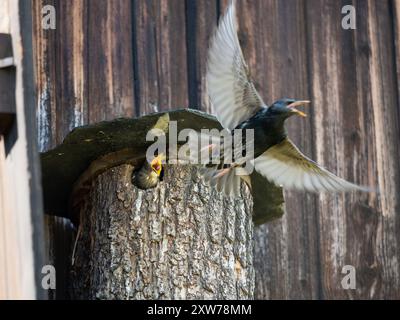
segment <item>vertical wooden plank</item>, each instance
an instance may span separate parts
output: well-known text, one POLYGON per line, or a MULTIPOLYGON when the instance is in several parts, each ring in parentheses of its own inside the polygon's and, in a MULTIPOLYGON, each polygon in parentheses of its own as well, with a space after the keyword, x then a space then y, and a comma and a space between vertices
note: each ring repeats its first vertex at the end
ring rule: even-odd
MULTIPOLYGON (((8 185, 8 175, 9 165, 6 158, 6 146, 7 144, 3 135, 0 135, 0 300, 10 299, 16 296, 14 291, 18 286, 13 275, 13 270, 17 269, 14 259, 6 259, 11 255, 14 248, 12 244, 15 239, 15 235, 13 234, 14 224, 8 225, 12 222, 9 218, 16 217, 11 213, 15 212, 13 194, 9 194, 11 190, 8 185)), ((0 0, 0 11, 3 13, 0 17, 0 32, 10 34, 10 8, 8 0, 0 0)), ((15 131, 15 122, 13 128, 15 131)))
MULTIPOLYGON (((86 75, 86 55, 84 39, 86 35, 86 1, 76 0, 72 6, 65 2, 42 0, 34 0, 33 5, 35 56, 37 103, 38 146, 40 151, 45 151, 62 142, 66 134, 73 128, 88 122, 86 75), (56 11, 56 29, 42 29, 42 8, 46 5, 53 5, 56 11)), ((55 217, 46 217, 44 223, 45 227, 46 263, 56 267, 56 291, 50 290, 46 293, 50 299, 66 299, 66 290, 70 267, 71 238, 73 229, 68 220, 55 217), (70 241, 59 242, 64 238, 70 241)))
POLYGON ((319 231, 323 294, 323 298, 393 298, 398 296, 399 267, 398 262, 398 237, 395 232, 397 221, 394 214, 398 209, 398 201, 394 195, 398 193, 398 156, 398 148, 394 138, 398 133, 397 97, 394 74, 393 37, 390 22, 388 2, 358 1, 354 3, 357 13, 357 30, 345 30, 341 28, 341 7, 348 3, 333 1, 308 1, 307 6, 308 34, 310 46, 311 94, 315 107, 314 115, 316 160, 339 175, 365 185, 378 185, 383 192, 379 197, 374 194, 321 195, 318 204, 320 214, 319 231), (357 281, 357 290, 344 290, 340 284, 344 275, 340 272, 345 264, 356 267, 357 281))
POLYGON ((397 80, 398 96, 400 96, 400 80, 399 82, 400 76, 400 0, 393 0, 393 1, 389 3, 392 14, 392 21, 394 36, 395 60, 396 58, 396 76, 397 80))
POLYGON ((37 119, 37 130, 39 151, 45 151, 52 147, 54 147, 57 141, 56 136, 56 116, 57 118, 55 87, 56 83, 56 72, 55 68, 57 64, 56 57, 56 45, 57 33, 53 30, 46 30, 42 28, 42 8, 46 5, 53 5, 57 9, 55 1, 33 0, 33 36, 35 72, 36 79, 35 80, 37 97, 37 105, 36 109, 37 119))
MULTIPOLYGON (((15 243, 17 242, 17 236, 15 231, 17 220, 17 216, 15 213, 15 200, 10 188, 9 183, 11 177, 9 177, 10 164, 7 163, 5 148, 4 136, 0 135, 0 232, 0 243, 0 300, 15 298, 14 299, 24 297, 20 291, 21 286, 16 275, 14 274, 14 270, 18 270, 20 261, 18 260, 19 254, 13 259, 6 257, 13 257, 13 251, 16 251, 15 243)), ((32 299, 33 295, 27 296, 32 299)))
POLYGON ((32 55, 32 30, 31 1, 14 1, 0 0, 0 6, 2 13, 0 20, 1 32, 7 32, 11 35, 16 77, 15 96, 17 120, 13 125, 9 137, 5 140, 0 136, 0 190, 2 201, 0 215, 1 226, 0 250, 4 260, 0 265, 0 297, 4 299, 29 299, 42 298, 39 279, 43 260, 42 236, 43 216, 41 197, 39 162, 35 144, 30 143, 29 138, 34 137, 35 125, 32 55), (14 143, 4 152, 9 138, 13 139, 14 143))
MULTIPOLYGON (((307 52, 304 15, 304 1, 280 1, 237 1, 240 30, 239 37, 243 50, 257 88, 268 105, 280 98, 287 97, 301 99, 308 99, 308 87, 307 52)), ((286 214, 281 220, 259 227, 255 234, 256 299, 319 298, 319 273, 315 207, 315 196, 297 192, 286 192, 286 214)), ((289 133, 296 144, 308 155, 312 156, 312 147, 311 116, 305 120, 296 118, 289 120, 289 133)), ((224 0, 221 13, 229 2, 224 0)))
POLYGON ((60 143, 67 133, 74 127, 91 122, 95 122, 122 116, 132 116, 134 112, 132 43, 131 10, 131 4, 130 0, 116 1, 101 1, 75 0, 73 4, 63 1, 44 1, 35 0, 35 8, 36 26, 35 31, 37 62, 38 109, 42 110, 38 119, 41 129, 42 144, 53 145, 44 137, 50 137, 52 132, 56 137, 53 143, 60 143), (45 30, 41 28, 41 10, 46 4, 54 5, 57 15, 57 23, 56 30, 45 30))
MULTIPOLYGON (((343 68, 344 61, 342 60, 341 51, 346 49, 341 42, 341 3, 332 1, 324 2, 315 1, 306 4, 308 25, 307 35, 310 46, 311 90, 311 96, 314 103, 314 118, 315 132, 314 139, 316 151, 315 158, 319 163, 340 176, 348 178, 344 169, 347 161, 352 162, 352 158, 344 160, 344 152, 343 117, 345 101, 341 100, 340 89, 342 81, 350 86, 348 92, 355 92, 352 80, 346 81, 343 68)), ((332 297, 332 290, 336 291, 336 297, 346 298, 346 292, 340 287, 341 275, 341 270, 343 266, 351 263, 347 261, 345 248, 346 240, 346 210, 344 195, 321 195, 317 204, 320 209, 319 223, 320 227, 320 253, 323 267, 321 271, 323 278, 323 298, 332 297)), ((348 114, 354 119, 357 109, 357 99, 353 95, 351 104, 352 112, 348 114)), ((348 63, 347 67, 354 73, 354 64, 348 63)), ((347 35, 351 37, 351 31, 346 31, 347 35)))
POLYGON ((144 114, 166 110, 170 108, 188 107, 188 99, 187 66, 185 18, 185 2, 178 0, 158 0, 142 1, 134 0, 133 9, 135 36, 135 56, 136 76, 135 80, 137 96, 136 100, 138 105, 137 110, 138 114, 144 114))
MULTIPOLYGON (((305 68, 306 60, 302 45, 307 47, 309 70, 311 76, 312 122, 305 125, 291 120, 289 131, 294 140, 304 151, 338 174, 351 180, 368 185, 377 184, 377 174, 387 172, 389 176, 383 179, 387 189, 396 190, 398 169, 390 159, 384 160, 388 151, 398 155, 395 141, 389 144, 377 135, 373 128, 375 116, 371 118, 369 91, 375 92, 375 99, 381 104, 385 102, 391 121, 386 129, 388 137, 398 134, 398 115, 394 106, 396 98, 393 94, 393 84, 397 84, 393 76, 393 58, 390 47, 382 42, 392 44, 388 6, 384 3, 371 10, 362 10, 366 2, 357 3, 363 15, 358 12, 358 21, 362 20, 370 27, 356 33, 361 37, 367 33, 367 38, 355 44, 355 33, 341 29, 341 7, 348 3, 331 1, 319 1, 303 3, 306 7, 305 22, 299 13, 296 21, 289 13, 300 9, 292 2, 263 2, 264 9, 257 4, 239 1, 239 15, 246 15, 247 8, 251 13, 240 24, 246 35, 241 37, 252 72, 258 68, 263 70, 262 93, 268 102, 291 93, 296 86, 292 76, 305 68), (259 21, 257 15, 260 11, 264 17, 268 11, 268 18, 251 36, 251 18, 259 21), (370 74, 370 58, 365 59, 371 50, 369 42, 375 41, 376 55, 374 74, 370 74), (267 29, 265 49, 259 48, 252 37, 259 36, 267 29), (380 83, 383 74, 386 95, 382 99, 380 83), (380 141, 378 151, 371 139, 380 141), (375 91, 368 85, 368 81, 375 82, 375 91), (385 32, 386 37, 370 37, 385 32), (298 30, 307 30, 307 38, 298 30), (371 25, 379 31, 372 32, 371 25), (346 112, 349 104, 352 112, 346 112), (295 48, 293 58, 290 51, 295 48), (378 12, 374 18, 371 12, 378 12), (383 62, 384 70, 379 69, 383 62), (290 25, 295 26, 292 32, 290 25), (251 9, 253 5, 258 9, 251 9)), ((398 281, 398 239, 393 230, 399 221, 392 217, 379 223, 380 199, 372 195, 328 195, 315 198, 311 195, 291 192, 286 194, 287 214, 282 221, 263 227, 256 245, 256 258, 259 262, 259 297, 277 297, 281 298, 300 297, 334 298, 391 297, 398 294, 389 283, 398 281), (356 292, 343 290, 341 268, 347 264, 354 265, 358 271, 359 287, 356 292), (386 230, 381 235, 377 230, 386 230), (271 237, 274 229, 276 237, 271 237)), ((398 199, 384 200, 387 212, 396 212, 398 199)), ((307 77, 302 77, 297 83, 303 86, 303 92, 307 93, 307 77)), ((381 114, 380 121, 390 120, 381 114)))
POLYGON ((208 52, 209 42, 217 24, 219 9, 219 1, 215 0, 196 1, 186 0, 186 17, 187 39, 188 73, 189 107, 202 110, 207 112, 211 112, 211 108, 206 86, 206 61, 208 52))
MULTIPOLYGON (((14 178, 9 171, 12 166, 9 162, 6 157, 4 136, 0 135, 0 140, 0 224, 0 229, 1 233, 0 244, 0 273, 0 299, 20 299, 24 297, 24 293, 18 275, 21 263, 20 256, 20 249, 15 244, 19 244, 17 228, 18 228, 18 211, 16 215, 15 195, 11 192, 14 185, 10 186, 10 181, 14 178)), ((24 298, 34 299, 34 294, 31 290, 24 298)))
MULTIPOLYGON (((39 146, 40 151, 45 151, 61 142, 67 133, 77 126, 121 116, 132 116, 134 112, 134 84, 133 79, 131 0, 115 1, 102 1, 76 0, 72 2, 53 0, 34 0, 34 25, 36 81, 38 97, 37 103, 39 146), (56 29, 43 29, 41 23, 43 6, 50 4, 56 8, 56 29)), ((55 265, 57 270, 57 294, 51 293, 51 298, 65 298, 65 294, 71 261, 70 256, 73 228, 68 220, 59 218, 49 217, 45 220, 47 231, 48 263, 55 265)))
MULTIPOLYGON (((320 264, 318 251, 317 220, 318 213, 315 203, 316 195, 308 193, 295 191, 285 191, 286 216, 282 220, 283 230, 287 230, 287 268, 288 288, 287 299, 312 299, 321 298, 320 285, 320 264)), ((273 46, 276 42, 278 49, 274 56, 275 75, 271 79, 276 86, 273 90, 276 98, 289 97, 301 100, 310 100, 308 84, 309 74, 307 59, 309 54, 306 37, 305 5, 305 1, 277 1, 277 12, 275 21, 277 41, 269 45, 273 46)), ((313 105, 304 107, 304 111, 309 115, 305 120, 297 117, 290 118, 287 124, 289 135, 296 145, 308 156, 313 158, 314 152, 312 143, 313 139, 312 123, 313 117, 313 105)), ((277 237, 281 236, 278 232, 277 237)))
MULTIPOLYGON (((279 76, 277 70, 276 59, 278 59, 278 30, 274 18, 278 12, 277 1, 237 1, 237 8, 239 23, 239 37, 245 58, 248 64, 257 89, 267 104, 271 104, 278 96, 275 84, 279 84, 279 76), (271 18, 267 19, 261 18, 266 14, 271 18)), ((289 295, 288 252, 288 242, 287 223, 282 219, 255 229, 255 273, 256 281, 255 298, 260 299, 283 299, 289 295)), ((221 13, 226 11, 222 9, 221 13)))
MULTIPOLYGON (((23 146, 27 155, 26 175, 29 191, 29 196, 28 201, 30 218, 26 219, 25 223, 27 227, 24 231, 22 228, 18 231, 24 234, 26 248, 32 252, 34 265, 33 270, 34 274, 35 296, 38 300, 46 297, 42 291, 41 278, 41 271, 44 263, 43 228, 43 211, 40 160, 36 143, 30 139, 36 137, 36 122, 34 78, 33 58, 33 30, 32 1, 19 0, 17 5, 18 7, 18 12, 14 11, 12 16, 17 17, 19 27, 11 31, 15 41, 20 43, 15 45, 13 50, 17 69, 16 96, 17 110, 19 105, 24 110, 17 111, 18 127, 22 127, 18 137, 24 136, 26 142, 23 146), (20 77, 17 73, 21 73, 20 77)), ((24 274, 21 275, 25 281, 24 274)))
POLYGON ((63 130, 57 130, 57 121, 62 123, 63 115, 59 113, 60 109, 56 109, 58 100, 56 92, 60 82, 59 75, 57 74, 59 65, 61 61, 57 60, 58 44, 58 29, 60 29, 60 9, 57 1, 40 0, 33 0, 33 23, 35 59, 36 79, 37 105, 36 109, 37 117, 38 143, 39 151, 46 151, 62 141, 63 137, 63 130), (56 22, 57 20, 56 30, 42 28, 42 17, 43 19, 42 8, 47 5, 52 5, 56 10, 56 22), (56 120, 59 116, 62 120, 56 120))
POLYGON ((88 93, 86 79, 86 68, 87 64, 86 57, 87 53, 84 41, 87 34, 86 27, 87 22, 86 15, 86 1, 80 0, 74 0, 73 5, 65 1, 59 1, 56 3, 57 21, 57 29, 44 31, 48 33, 54 32, 56 39, 53 39, 56 46, 55 56, 53 58, 56 63, 49 67, 53 69, 54 75, 54 88, 55 102, 57 143, 61 142, 67 133, 75 127, 87 123, 88 113, 88 93))
POLYGON ((376 241, 376 256, 373 267, 376 263, 381 281, 381 288, 377 285, 371 288, 369 295, 381 298, 388 297, 395 299, 400 299, 400 236, 399 232, 400 220, 398 213, 400 208, 399 196, 400 192, 400 151, 399 140, 400 134, 399 101, 396 71, 395 53, 391 6, 389 1, 380 2, 368 1, 368 8, 369 26, 368 33, 371 45, 370 67, 371 85, 371 94, 375 129, 375 133, 378 183, 381 194, 378 198, 379 202, 379 210, 382 214, 379 218, 376 241))
POLYGON ((96 122, 123 116, 132 116, 135 110, 134 99, 134 85, 132 51, 131 0, 114 1, 97 0, 87 2, 88 28, 87 32, 86 45, 87 55, 85 58, 87 65, 87 73, 89 121, 96 122))

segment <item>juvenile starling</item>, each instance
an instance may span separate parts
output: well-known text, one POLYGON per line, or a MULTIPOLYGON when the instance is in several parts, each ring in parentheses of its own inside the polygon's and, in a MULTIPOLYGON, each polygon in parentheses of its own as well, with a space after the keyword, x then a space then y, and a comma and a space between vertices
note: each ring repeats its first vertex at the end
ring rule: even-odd
POLYGON ((163 154, 160 154, 153 159, 150 163, 146 160, 141 168, 135 172, 134 172, 132 181, 134 185, 135 185, 139 188, 144 190, 156 187, 162 176, 163 167, 162 162, 165 158, 163 154))
MULTIPOLYGON (((255 170, 270 181, 285 188, 313 191, 315 192, 324 191, 336 192, 354 190, 368 191, 368 189, 356 185, 336 176, 305 156, 293 143, 287 136, 287 132, 284 125, 286 119, 293 115, 305 117, 305 113, 296 109, 297 106, 308 104, 309 101, 297 101, 293 99, 280 99, 268 107, 263 101, 250 78, 249 71, 242 53, 237 34, 237 27, 235 1, 232 1, 227 11, 220 21, 209 48, 206 79, 208 91, 215 114, 223 127, 229 130, 238 129, 254 129, 254 158, 250 160, 255 170)), ((240 177, 249 184, 249 180, 244 170, 238 176, 233 168, 242 169, 243 162, 204 168, 204 179, 229 195, 239 195, 240 177)))

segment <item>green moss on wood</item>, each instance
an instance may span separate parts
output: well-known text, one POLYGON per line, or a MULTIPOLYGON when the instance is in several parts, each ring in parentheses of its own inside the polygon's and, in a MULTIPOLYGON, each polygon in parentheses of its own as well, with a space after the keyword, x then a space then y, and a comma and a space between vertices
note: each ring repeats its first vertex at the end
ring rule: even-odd
MULTIPOLYGON (((42 175, 45 209, 46 214, 72 218, 69 208, 69 200, 74 184, 93 161, 108 154, 126 149, 131 149, 132 154, 136 154, 138 159, 144 159, 146 150, 153 143, 146 141, 146 133, 156 125, 158 120, 167 113, 157 113, 133 119, 121 118, 76 128, 68 134, 62 144, 51 150, 41 154, 42 175)), ((258 191, 253 195, 254 201, 254 221, 259 224, 281 216, 283 212, 282 208, 283 200, 282 189, 270 184, 255 172, 252 177, 253 190, 258 191)), ((221 129, 219 122, 211 115, 196 110, 182 109, 168 112, 170 120, 177 121, 178 132, 183 129, 188 128, 196 130, 217 128, 221 129)))

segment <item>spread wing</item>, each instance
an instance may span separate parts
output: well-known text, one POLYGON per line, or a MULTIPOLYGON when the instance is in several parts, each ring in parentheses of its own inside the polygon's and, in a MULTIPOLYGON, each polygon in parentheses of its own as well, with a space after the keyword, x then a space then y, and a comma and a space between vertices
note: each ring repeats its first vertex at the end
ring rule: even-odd
POLYGON ((312 191, 316 192, 323 191, 337 192, 354 190, 367 191, 371 191, 370 189, 359 186, 340 178, 323 168, 313 161, 305 156, 289 139, 285 139, 284 141, 270 148, 260 156, 254 160, 254 166, 256 170, 270 181, 278 185, 288 189, 295 189, 312 191))
POLYGON ((223 126, 228 129, 233 129, 240 123, 253 115, 265 105, 250 78, 249 71, 243 56, 237 35, 237 25, 235 1, 232 1, 226 13, 220 21, 215 34, 212 39, 208 54, 207 71, 207 87, 213 108, 213 112, 223 126))

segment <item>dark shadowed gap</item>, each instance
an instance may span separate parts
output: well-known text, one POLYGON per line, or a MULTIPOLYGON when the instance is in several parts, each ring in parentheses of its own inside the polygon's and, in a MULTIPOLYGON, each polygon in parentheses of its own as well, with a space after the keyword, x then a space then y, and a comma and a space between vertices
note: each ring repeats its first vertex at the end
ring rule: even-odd
MULTIPOLYGON (((60 1, 54 2, 56 11, 56 21, 58 21, 58 26, 54 32, 55 34, 53 39, 54 43, 54 60, 55 64, 54 69, 50 66, 49 70, 52 70, 54 77, 54 89, 52 89, 54 96, 55 107, 54 108, 54 118, 50 120, 55 121, 55 126, 54 139, 53 143, 56 145, 63 141, 59 138, 62 137, 62 124, 64 121, 63 115, 59 107, 62 102, 62 92, 61 82, 63 81, 58 81, 58 76, 62 75, 62 69, 65 64, 61 64, 61 59, 60 58, 62 50, 62 37, 64 29, 63 30, 62 13, 62 6, 60 1)), ((88 45, 88 51, 90 48, 88 45)), ((88 73, 88 79, 90 74, 88 73)), ((89 25, 88 28, 89 31, 89 25)))
MULTIPOLYGON (((318 300, 324 299, 323 288, 323 280, 321 260, 321 240, 320 236, 321 226, 320 228, 321 223, 319 219, 318 210, 318 197, 314 197, 314 216, 316 236, 316 249, 315 251, 317 256, 316 259, 317 267, 316 265, 317 295, 318 300)), ((304 28, 306 44, 306 56, 308 57, 306 65, 307 73, 307 79, 308 83, 307 87, 308 95, 311 101, 312 95, 312 78, 311 61, 309 60, 311 56, 311 43, 310 45, 311 29, 310 25, 308 22, 308 13, 311 9, 307 1, 305 0, 303 6, 304 28)), ((312 128, 311 129, 310 141, 311 149, 311 154, 314 159, 316 159, 315 141, 314 138, 315 130, 314 121, 315 117, 313 108, 310 108, 308 112, 312 120, 311 123, 312 128)))
POLYGON ((9 130, 5 136, 3 136, 4 140, 4 149, 6 157, 9 155, 15 144, 18 139, 18 128, 17 121, 15 118, 9 130))
POLYGON ((218 23, 219 18, 221 14, 221 0, 216 0, 216 16, 217 20, 216 22, 218 23))
POLYGON ((185 3, 185 21, 186 27, 187 67, 188 86, 189 108, 196 109, 201 109, 201 106, 199 105, 198 88, 198 84, 197 66, 196 38, 197 12, 197 6, 196 1, 186 0, 185 3))
POLYGON ((85 80, 84 78, 87 95, 87 123, 91 122, 90 112, 91 112, 90 89, 90 83, 89 79, 90 75, 90 63, 89 65, 90 57, 90 39, 89 35, 90 15, 90 9, 88 4, 86 1, 85 6, 85 15, 86 19, 85 30, 85 36, 84 43, 86 52, 84 53, 86 62, 85 69, 85 80))
POLYGON ((140 116, 141 112, 140 107, 140 84, 138 70, 138 61, 137 44, 138 46, 137 39, 136 16, 137 7, 136 6, 136 0, 131 0, 131 19, 132 37, 131 42, 132 40, 132 49, 133 71, 133 79, 134 101, 134 111, 136 117, 140 116))

